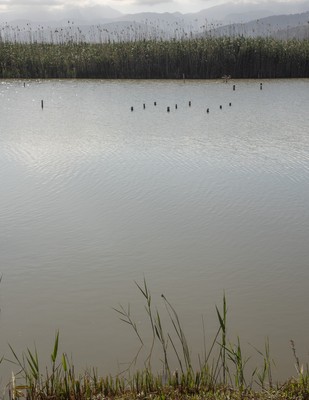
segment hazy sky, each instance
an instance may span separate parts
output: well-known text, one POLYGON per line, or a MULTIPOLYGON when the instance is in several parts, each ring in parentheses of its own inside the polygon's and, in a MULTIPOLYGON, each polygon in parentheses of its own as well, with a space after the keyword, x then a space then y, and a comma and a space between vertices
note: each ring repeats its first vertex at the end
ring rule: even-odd
MULTIPOLYGON (((109 6, 123 13, 131 13, 148 11, 159 12, 172 12, 176 11, 185 12, 195 12, 216 5, 229 2, 242 2, 242 0, 0 0, 0 11, 6 12, 7 11, 20 12, 32 10, 34 11, 50 10, 54 10, 58 8, 65 8, 73 6, 79 6, 84 7, 99 4, 109 6)), ((259 3, 265 3, 265 7, 267 4, 267 0, 253 0, 250 2, 259 3)), ((297 0, 280 0, 283 1, 287 1, 297 3, 297 0)))

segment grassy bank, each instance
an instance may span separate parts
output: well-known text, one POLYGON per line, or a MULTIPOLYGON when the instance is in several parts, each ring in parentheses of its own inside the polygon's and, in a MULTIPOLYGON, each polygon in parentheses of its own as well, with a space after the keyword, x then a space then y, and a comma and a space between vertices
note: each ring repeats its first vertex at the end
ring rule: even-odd
POLYGON ((184 76, 189 79, 216 79, 228 74, 233 78, 300 78, 309 77, 309 40, 293 40, 283 41, 270 38, 211 38, 199 39, 166 41, 148 40, 129 42, 92 44, 72 41, 61 43, 34 43, 0 42, 0 75, 2 79, 9 78, 32 79, 55 78, 90 78, 113 79, 123 78, 132 79, 180 79, 184 76))
POLYGON ((198 355, 198 367, 194 365, 192 354, 179 317, 174 307, 163 294, 161 298, 166 312, 164 317, 153 304, 151 295, 145 281, 141 284, 136 284, 145 302, 145 314, 146 320, 144 328, 148 328, 148 340, 144 340, 145 330, 140 331, 132 316, 130 306, 120 305, 115 311, 121 319, 135 334, 140 347, 130 366, 124 371, 115 376, 99 377, 95 369, 78 375, 72 362, 65 353, 59 354, 59 333, 56 334, 50 357, 50 366, 41 368, 37 350, 28 350, 21 355, 16 354, 14 348, 10 346, 13 362, 17 371, 12 375, 12 379, 7 388, 7 392, 10 399, 24 398, 36 400, 59 399, 135 399, 271 399, 286 399, 305 400, 309 399, 309 371, 308 364, 302 364, 297 354, 294 342, 290 342, 295 365, 295 376, 283 383, 274 382, 272 373, 273 361, 270 354, 270 347, 267 339, 263 350, 255 349, 260 357, 261 363, 252 369, 248 367, 248 357, 244 355, 240 339, 233 343, 229 340, 227 325, 227 303, 224 295, 221 307, 215 307, 218 323, 216 336, 208 340, 203 327, 204 347, 203 354, 198 355), (162 367, 159 372, 151 370, 153 357, 160 357, 162 367), (136 370, 135 366, 142 349, 145 355, 143 370, 136 370))

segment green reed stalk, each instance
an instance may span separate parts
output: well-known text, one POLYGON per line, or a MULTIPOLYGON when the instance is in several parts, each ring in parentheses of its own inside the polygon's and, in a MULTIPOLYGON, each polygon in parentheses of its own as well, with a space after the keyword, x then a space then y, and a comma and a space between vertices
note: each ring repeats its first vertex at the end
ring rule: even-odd
POLYGON ((166 373, 169 377, 170 373, 170 369, 168 361, 167 350, 168 343, 166 339, 165 340, 165 335, 163 330, 160 316, 158 311, 156 311, 155 328, 156 335, 162 347, 164 358, 164 373, 166 373))
POLYGON ((55 392, 55 388, 54 386, 55 382, 56 364, 57 357, 58 353, 59 337, 59 331, 57 331, 55 338, 53 352, 51 353, 52 367, 52 371, 50 379, 51 383, 51 389, 50 387, 51 392, 50 395, 53 396, 55 392))
POLYGON ((226 374, 227 370, 226 357, 226 348, 227 326, 226 320, 227 316, 227 312, 226 297, 224 292, 223 299, 223 306, 222 315, 220 312, 217 306, 216 307, 217 314, 220 325, 221 335, 220 352, 220 356, 222 363, 223 383, 226 384, 227 382, 227 378, 226 374))
POLYGON ((245 388, 246 388, 245 371, 245 367, 249 359, 250 358, 244 358, 242 354, 242 351, 239 336, 237 339, 237 344, 235 345, 230 345, 230 347, 226 347, 227 353, 229 360, 233 363, 235 368, 234 379, 235 387, 242 393, 245 388))
POLYGON ((259 354, 263 357, 263 365, 262 369, 260 369, 256 368, 254 372, 257 378, 258 379, 254 381, 264 390, 266 390, 268 386, 271 389, 273 386, 272 370, 272 366, 274 362, 271 358, 270 353, 270 349, 269 338, 266 338, 264 346, 264 353, 258 349, 254 346, 252 346, 256 351, 259 354))
MULTIPOLYGON (((177 336, 180 342, 182 350, 183 356, 187 371, 191 371, 192 369, 192 365, 190 353, 188 343, 182 327, 177 313, 175 309, 172 305, 163 294, 161 296, 163 299, 165 303, 166 309, 167 311, 177 336)), ((170 336, 169 337, 172 343, 178 359, 180 362, 180 358, 176 350, 176 348, 170 336)))
POLYGON ((308 399, 309 397, 309 372, 308 363, 305 368, 304 365, 301 364, 296 352, 295 342, 292 340, 290 340, 292 350, 295 361, 295 366, 298 376, 299 384, 302 389, 306 392, 308 393, 308 399))
POLYGON ((126 310, 122 305, 119 305, 119 308, 113 308, 114 310, 115 311, 121 315, 120 320, 126 323, 131 326, 136 334, 142 345, 144 344, 142 339, 137 328, 137 326, 135 322, 133 320, 131 316, 130 308, 130 304, 129 303, 126 310))
POLYGON ((155 321, 153 316, 152 305, 152 298, 147 285, 145 277, 143 282, 144 286, 143 287, 136 282, 135 283, 142 294, 146 300, 146 302, 145 309, 148 316, 151 328, 152 336, 152 340, 150 348, 149 353, 145 361, 145 364, 147 364, 148 368, 151 368, 151 359, 154 346, 155 342, 156 331, 155 328, 155 321))

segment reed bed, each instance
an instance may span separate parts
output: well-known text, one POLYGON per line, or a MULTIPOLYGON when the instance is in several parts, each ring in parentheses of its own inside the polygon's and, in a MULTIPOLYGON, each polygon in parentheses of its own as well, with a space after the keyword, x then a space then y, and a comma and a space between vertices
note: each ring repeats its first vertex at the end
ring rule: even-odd
POLYGON ((5 41, 0 42, 0 75, 1 79, 14 78, 22 79, 67 78, 125 79, 181 79, 185 77, 189 79, 217 79, 223 76, 230 76, 235 79, 240 78, 309 78, 309 40, 289 40, 285 41, 267 38, 224 37, 216 38, 210 38, 163 41, 165 40, 141 40, 126 42, 87 43, 78 41, 65 41, 61 43, 50 43, 38 42, 24 43, 5 41))
POLYGON ((127 369, 118 375, 99 377, 95 369, 81 374, 76 373, 73 363, 65 353, 58 354, 59 332, 56 333, 50 357, 50 366, 41 368, 37 349, 32 350, 28 348, 21 356, 17 355, 11 345, 12 361, 20 371, 12 375, 12 379, 7 388, 8 398, 12 400, 23 398, 31 400, 70 399, 74 400, 95 399, 206 399, 264 399, 281 400, 286 399, 305 400, 309 399, 309 366, 302 364, 297 354, 295 344, 291 340, 291 350, 294 357, 296 372, 295 376, 283 383, 274 382, 272 376, 273 361, 270 355, 270 347, 267 340, 263 351, 256 349, 262 360, 262 364, 249 371, 247 367, 248 358, 244 355, 239 337, 235 343, 231 343, 227 334, 227 302, 224 294, 221 307, 215 307, 219 325, 216 334, 203 354, 198 356, 198 368, 193 367, 192 353, 178 314, 172 304, 165 295, 161 296, 170 328, 166 327, 166 321, 153 304, 151 294, 145 280, 142 284, 135 283, 145 302, 145 314, 151 338, 150 342, 145 340, 132 316, 130 306, 120 305, 115 311, 123 322, 134 332, 141 348, 146 347, 146 356, 142 370, 136 370, 134 366, 140 350, 127 369), (152 371, 152 360, 153 356, 159 356, 162 362, 162 369, 158 372, 152 371))

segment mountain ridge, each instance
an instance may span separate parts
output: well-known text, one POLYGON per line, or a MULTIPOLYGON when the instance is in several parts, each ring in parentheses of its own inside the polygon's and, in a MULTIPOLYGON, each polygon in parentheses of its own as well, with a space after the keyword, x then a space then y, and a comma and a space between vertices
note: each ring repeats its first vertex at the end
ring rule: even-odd
MULTIPOLYGON (((252 13, 252 5, 241 9, 247 13, 242 13, 242 19, 238 13, 235 18, 235 22, 231 22, 231 14, 221 14, 222 20, 206 19, 206 15, 219 16, 218 11, 223 12, 224 6, 217 6, 194 13, 183 14, 179 12, 169 13, 144 12, 135 14, 119 14, 114 18, 101 18, 97 7, 90 10, 99 18, 95 20, 90 18, 90 14, 75 11, 76 19, 67 17, 59 20, 42 21, 34 21, 30 19, 21 19, 9 22, 0 22, 0 39, 24 42, 30 41, 57 42, 64 42, 68 40, 92 42, 117 41, 128 41, 146 39, 159 39, 163 40, 213 36, 215 37, 228 36, 273 37, 283 39, 294 38, 305 39, 309 38, 309 1, 298 2, 299 8, 304 8, 308 5, 307 11, 302 13, 273 15, 262 18, 255 18, 246 22, 246 17, 252 13)), ((233 5, 233 10, 238 10, 240 6, 233 5)), ((256 15, 260 15, 262 7, 260 7, 256 15)), ((229 13, 232 8, 227 8, 224 12, 229 13)), ((267 5, 273 6, 275 2, 271 2, 267 5)), ((289 11, 291 6, 284 8, 289 11)), ((107 10, 104 6, 100 11, 107 10)))
POLYGON ((12 12, 0 12, 0 22, 11 22, 24 19, 32 21, 34 23, 49 23, 53 21, 66 20, 71 20, 76 23, 95 24, 110 21, 114 22, 118 19, 123 21, 124 19, 139 21, 141 17, 146 18, 154 15, 158 18, 162 18, 181 19, 191 20, 193 19, 215 21, 219 21, 225 23, 236 23, 240 22, 244 23, 254 19, 263 18, 273 15, 286 14, 295 14, 309 11, 309 0, 303 0, 295 2, 273 1, 258 3, 253 2, 231 3, 226 3, 203 9, 197 12, 189 13, 181 13, 177 11, 160 13, 156 12, 145 12, 130 14, 125 14, 118 11, 109 6, 101 5, 97 5, 84 7, 70 6, 48 12, 45 6, 24 8, 23 12, 16 13, 12 12))

